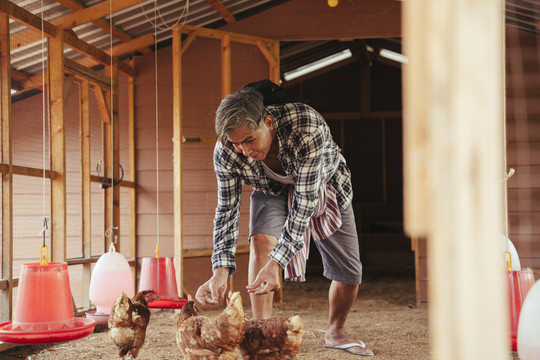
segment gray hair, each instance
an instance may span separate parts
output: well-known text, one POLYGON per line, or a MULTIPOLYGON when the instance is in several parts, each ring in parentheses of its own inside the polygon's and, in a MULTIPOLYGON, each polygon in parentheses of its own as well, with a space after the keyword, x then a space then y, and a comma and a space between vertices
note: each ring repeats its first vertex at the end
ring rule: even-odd
POLYGON ((216 133, 222 144, 227 145, 225 137, 227 133, 234 131, 243 125, 247 125, 250 129, 255 130, 259 126, 261 121, 266 113, 262 94, 258 91, 250 87, 245 87, 236 92, 228 95, 222 101, 216 111, 215 126, 216 133))

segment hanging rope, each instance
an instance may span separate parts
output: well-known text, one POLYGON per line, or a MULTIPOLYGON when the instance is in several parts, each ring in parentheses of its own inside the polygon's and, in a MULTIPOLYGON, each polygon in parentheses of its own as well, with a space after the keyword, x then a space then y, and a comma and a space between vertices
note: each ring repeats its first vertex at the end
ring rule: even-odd
MULTIPOLYGON (((505 210, 504 208, 505 214, 505 220, 504 227, 505 225, 506 245, 504 255, 504 262, 505 270, 510 271, 512 270, 512 258, 511 254, 509 250, 509 240, 510 242, 509 235, 508 217, 507 200, 507 184, 508 180, 515 174, 515 170, 511 167, 507 173, 505 173, 504 181, 504 194, 505 210)), ((505 153, 506 155, 506 150, 505 153)))
POLYGON ((46 130, 47 126, 46 117, 46 89, 48 88, 45 84, 45 51, 44 28, 44 7, 43 0, 40 1, 41 10, 40 8, 41 16, 41 52, 42 82, 43 86, 42 97, 42 175, 42 207, 43 227, 39 234, 42 238, 42 243, 40 247, 40 265, 48 265, 48 248, 46 244, 46 231, 48 228, 48 219, 46 215, 46 130))
MULTIPOLYGON (((160 205, 159 196, 160 192, 159 173, 159 122, 158 87, 158 61, 157 44, 158 46, 157 37, 157 26, 154 26, 154 38, 155 44, 154 55, 155 87, 155 138, 156 160, 156 232, 157 242, 155 252, 157 257, 159 257, 160 243, 160 224, 159 219, 160 205)), ((155 0, 154 5, 154 17, 156 20, 157 14, 157 0, 155 0)))
MULTIPOLYGON (((157 5, 157 1, 155 1, 154 8, 154 21, 149 19, 146 14, 147 12, 141 4, 141 9, 143 14, 148 22, 156 29, 158 28, 163 31, 167 30, 171 30, 174 26, 180 23, 185 24, 187 20, 187 17, 189 13, 189 0, 186 0, 186 3, 183 8, 182 12, 174 24, 168 26, 165 20, 164 20, 162 15, 157 5), (157 22, 158 15, 159 13, 159 18, 164 26, 159 26, 157 22)), ((155 33, 157 36, 157 31, 155 33)))
POLYGON ((117 244, 117 235, 113 236, 114 230, 118 230, 118 226, 114 226, 114 150, 114 123, 113 119, 114 113, 114 90, 113 67, 113 23, 112 0, 109 0, 109 25, 110 59, 110 174, 111 186, 110 190, 111 212, 110 216, 111 218, 111 225, 107 230, 105 234, 106 238, 111 238, 111 248, 115 248, 113 244, 117 244))

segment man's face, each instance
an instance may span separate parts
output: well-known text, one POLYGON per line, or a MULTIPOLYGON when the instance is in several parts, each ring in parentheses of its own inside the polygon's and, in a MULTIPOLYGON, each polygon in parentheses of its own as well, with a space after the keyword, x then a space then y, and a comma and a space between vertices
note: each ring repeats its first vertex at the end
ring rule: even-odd
POLYGON ((237 129, 226 134, 228 141, 234 148, 238 152, 255 160, 259 160, 260 161, 265 159, 270 149, 274 134, 274 123, 273 118, 268 114, 260 124, 257 129, 251 130, 247 125, 243 125, 238 128, 237 129))

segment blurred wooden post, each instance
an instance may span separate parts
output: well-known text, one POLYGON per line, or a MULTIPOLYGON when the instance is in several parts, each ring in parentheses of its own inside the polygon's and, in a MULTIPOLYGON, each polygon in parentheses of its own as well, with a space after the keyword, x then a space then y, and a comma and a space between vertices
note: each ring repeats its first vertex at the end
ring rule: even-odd
POLYGON ((434 359, 507 359, 509 342, 507 295, 503 274, 504 268, 499 236, 503 231, 503 194, 501 183, 504 179, 503 162, 503 121, 504 21, 502 0, 443 0, 435 2, 428 0, 404 1, 404 48, 409 61, 404 67, 404 189, 406 230, 410 236, 426 236, 428 240, 430 324, 434 359))
POLYGON ((174 204, 174 251, 176 278, 179 296, 187 296, 187 294, 183 294, 183 252, 182 229, 182 66, 182 52, 181 27, 177 25, 172 29, 173 37, 172 43, 173 61, 172 65, 173 69, 173 152, 174 204))

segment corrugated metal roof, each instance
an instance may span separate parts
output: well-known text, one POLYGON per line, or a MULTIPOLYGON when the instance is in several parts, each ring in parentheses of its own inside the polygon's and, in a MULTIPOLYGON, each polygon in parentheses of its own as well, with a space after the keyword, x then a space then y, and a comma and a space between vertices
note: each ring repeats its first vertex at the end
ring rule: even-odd
MULTIPOLYGON (((238 20, 281 4, 289 0, 146 0, 113 1, 111 6, 117 6, 124 3, 135 4, 126 8, 112 12, 106 11, 101 18, 95 19, 88 14, 82 21, 87 20, 71 29, 82 40, 104 51, 124 41, 141 37, 146 34, 156 34, 158 44, 166 44, 172 36, 171 27, 178 22, 200 27, 217 28, 226 24, 229 15, 238 20), (114 36, 110 34, 112 22, 114 36)), ((24 37, 29 32, 27 27, 10 19, 10 31, 12 40, 16 34, 21 43, 12 44, 11 59, 13 69, 19 72, 21 76, 32 76, 42 72, 42 50, 47 44, 34 34, 33 42, 24 37)), ((308 43, 282 42, 282 73, 293 68, 325 56, 330 52, 349 47, 354 51, 367 46, 354 41, 344 44, 338 41, 322 41, 308 43)), ((108 4, 105 0, 8 0, 12 3, 50 22, 59 22, 66 17, 85 9, 108 4)), ((506 0, 506 23, 522 30, 540 34, 540 2, 536 0, 506 0)), ((382 43, 387 47, 392 45, 396 51, 400 51, 400 39, 379 39, 369 46, 376 47, 382 43)), ((65 56, 73 61, 83 56, 66 46, 65 56)))

